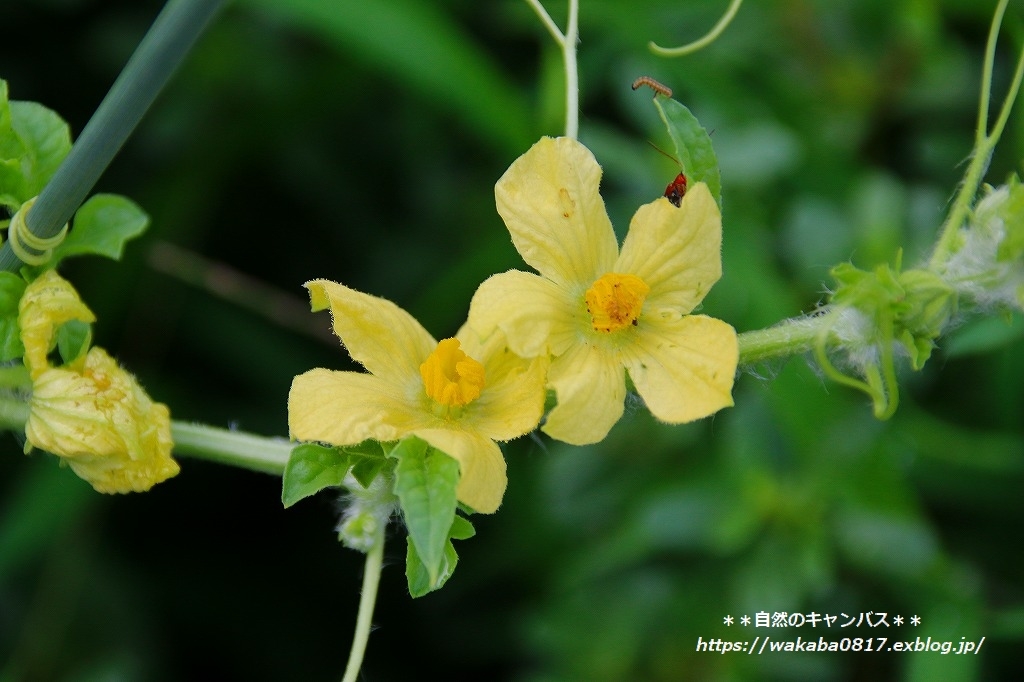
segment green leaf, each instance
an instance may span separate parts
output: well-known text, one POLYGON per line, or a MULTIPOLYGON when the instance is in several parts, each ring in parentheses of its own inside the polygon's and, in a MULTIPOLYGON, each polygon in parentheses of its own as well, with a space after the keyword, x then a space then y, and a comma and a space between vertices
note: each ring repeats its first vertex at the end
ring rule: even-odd
POLYGON ((397 459, 395 491, 399 499, 411 541, 427 572, 431 589, 435 589, 443 583, 446 548, 456 509, 456 489, 459 479, 459 466, 457 461, 444 453, 433 448, 419 438, 412 437, 401 440, 389 454, 397 459))
POLYGON ((11 213, 15 212, 27 196, 25 192, 21 166, 21 159, 25 152, 24 147, 13 128, 8 98, 8 91, 6 82, 0 79, 0 204, 9 208, 11 213))
POLYGON ((22 170, 24 181, 25 200, 38 195, 71 149, 71 139, 69 127, 59 115, 38 103, 14 101, 9 103, 13 130, 25 147, 25 153, 22 158, 22 170))
MULTIPOLYGON (((24 152, 24 146, 14 132, 8 98, 8 87, 6 81, 0 79, 0 160, 5 161, 13 159, 20 159, 24 152)), ((0 185, 0 192, 4 187, 0 185)))
POLYGON ((460 540, 465 540, 474 537, 476 533, 475 529, 469 520, 461 516, 456 515, 453 521, 449 534, 451 539, 460 540))
POLYGON ((349 454, 352 465, 352 474, 364 488, 368 488, 372 482, 385 467, 388 463, 385 453, 386 449, 377 441, 369 440, 354 446, 347 446, 343 449, 349 454))
POLYGON ((125 243, 143 233, 149 224, 149 217, 138 205, 123 196, 110 194, 98 194, 91 197, 79 208, 74 217, 73 226, 67 237, 54 251, 54 263, 64 258, 87 254, 98 255, 117 260, 122 257, 125 243))
POLYGON ((351 465, 350 455, 340 448, 328 447, 310 443, 305 443, 294 448, 285 467, 282 482, 282 503, 286 509, 304 498, 312 495, 327 487, 341 485, 351 465))
POLYGON ((721 210, 721 181, 719 165, 708 133, 688 108, 675 100, 658 95, 653 101, 673 143, 675 154, 689 183, 705 182, 721 210))
POLYGON ((91 324, 77 320, 70 320, 60 326, 57 332, 57 348, 65 364, 72 363, 87 352, 91 344, 91 324))
POLYGON ((418 598, 443 587, 454 571, 458 562, 458 556, 452 543, 448 541, 444 544, 442 560, 437 580, 432 580, 429 571, 417 552, 415 545, 410 535, 407 539, 407 558, 406 569, 407 581, 410 594, 413 598, 418 598))
POLYGON ((18 323, 19 303, 26 286, 25 281, 17 275, 7 272, 0 272, 0 362, 5 362, 24 356, 24 349, 20 337, 20 328, 18 323))

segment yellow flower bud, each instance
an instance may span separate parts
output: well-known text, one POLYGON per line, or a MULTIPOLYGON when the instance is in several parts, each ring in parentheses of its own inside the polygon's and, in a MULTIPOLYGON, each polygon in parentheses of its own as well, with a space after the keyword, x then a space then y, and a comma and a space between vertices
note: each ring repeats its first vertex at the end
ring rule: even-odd
POLYGON ((53 347, 56 331, 62 324, 74 320, 90 323, 95 321, 95 316, 80 299, 76 290, 53 270, 49 270, 28 285, 19 304, 19 323, 21 339, 25 348, 24 363, 34 381, 49 366, 47 355, 53 347))
POLYGON ((26 433, 30 445, 60 456, 79 476, 86 480, 99 492, 112 493, 141 492, 178 473, 179 467, 171 457, 170 414, 166 405, 153 402, 133 377, 125 371, 101 348, 93 347, 88 353, 79 371, 65 368, 46 368, 34 382, 26 433))
POLYGON ((99 492, 112 493, 141 492, 177 474, 180 468, 171 457, 170 413, 166 406, 152 401, 132 375, 123 370, 102 348, 94 347, 84 356, 63 367, 52 367, 47 358, 60 325, 72 320, 91 322, 96 319, 69 283, 51 269, 28 285, 18 308, 21 338, 26 351, 24 361, 33 381, 29 420, 26 425, 27 450, 36 447, 58 456, 99 492))

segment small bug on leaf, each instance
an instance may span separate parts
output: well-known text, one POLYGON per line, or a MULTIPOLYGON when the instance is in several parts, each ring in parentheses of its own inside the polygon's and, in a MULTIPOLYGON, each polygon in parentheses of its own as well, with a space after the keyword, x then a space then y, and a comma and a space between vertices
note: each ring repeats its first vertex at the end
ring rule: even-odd
MULTIPOLYGON (((665 190, 664 195, 674 206, 681 207, 681 203, 687 189, 687 179, 684 173, 680 172, 673 181, 669 183, 665 190)), ((652 143, 648 142, 655 150, 674 161, 681 167, 683 166, 675 157, 669 154, 652 143)))
POLYGON ((675 207, 681 207, 682 200, 685 195, 687 187, 687 181, 686 177, 683 173, 679 173, 676 177, 665 189, 664 195, 675 207))
POLYGON ((634 91, 645 85, 651 88, 656 94, 660 94, 667 98, 671 98, 672 92, 670 88, 648 76, 641 76, 634 81, 631 87, 634 91))

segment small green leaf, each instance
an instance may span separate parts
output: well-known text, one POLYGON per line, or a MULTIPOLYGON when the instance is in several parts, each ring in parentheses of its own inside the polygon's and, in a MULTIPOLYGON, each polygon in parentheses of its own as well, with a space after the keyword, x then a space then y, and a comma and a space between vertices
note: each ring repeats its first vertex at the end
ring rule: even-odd
POLYGON ((451 539, 460 540, 465 540, 474 537, 476 533, 475 529, 470 521, 463 517, 456 515, 453 521, 449 534, 451 539))
POLYGON ((72 363, 87 352, 91 344, 91 324, 77 320, 70 320, 59 327, 57 334, 57 348, 65 364, 72 363))
POLYGON ((708 133, 688 108, 675 100, 659 95, 653 101, 673 143, 676 156, 689 183, 705 182, 721 210, 721 181, 719 165, 708 133))
POLYGON ((386 450, 378 441, 369 440, 354 446, 347 446, 343 449, 349 454, 352 465, 352 474, 364 488, 368 488, 372 482, 387 465, 386 450))
POLYGON ((397 459, 395 491, 399 499, 411 540, 427 572, 432 590, 440 586, 443 575, 446 548, 456 509, 456 489, 459 479, 459 463, 446 454, 431 447, 423 440, 413 437, 401 440, 389 455, 397 459))
POLYGON ((418 598, 443 587, 454 571, 458 562, 458 556, 452 543, 448 540, 444 545, 442 562, 437 580, 433 581, 427 568, 417 553, 415 545, 410 535, 407 539, 407 564, 406 569, 407 581, 410 594, 413 598, 418 598))
POLYGON ((11 101, 10 111, 13 130, 25 147, 25 153, 22 158, 22 171, 24 179, 24 192, 28 195, 21 198, 26 200, 39 194, 71 149, 71 139, 69 127, 57 113, 35 102, 11 101))
POLYGON ((350 455, 339 448, 326 447, 306 442, 293 449, 285 468, 282 481, 282 503, 286 509, 304 498, 312 495, 327 487, 341 485, 351 465, 350 455))
POLYGON ((149 224, 149 217, 138 205, 123 196, 110 194, 98 194, 91 197, 79 208, 74 217, 73 226, 67 237, 54 251, 55 262, 68 257, 88 254, 104 256, 119 261, 123 254, 125 243, 143 233, 149 224))

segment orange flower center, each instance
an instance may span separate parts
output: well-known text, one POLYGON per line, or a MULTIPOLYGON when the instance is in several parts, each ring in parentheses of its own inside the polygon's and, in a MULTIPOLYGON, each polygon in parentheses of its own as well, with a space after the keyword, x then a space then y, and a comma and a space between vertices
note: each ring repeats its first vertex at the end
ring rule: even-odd
POLYGON ((585 295, 588 310, 592 319, 592 325, 595 331, 608 333, 620 330, 631 325, 636 325, 645 299, 651 288, 640 278, 630 274, 607 273, 594 282, 585 295))
POLYGON ((459 341, 453 337, 439 342, 437 347, 419 368, 427 395, 440 405, 462 407, 478 398, 485 384, 485 371, 483 365, 466 355, 461 349, 459 341))

